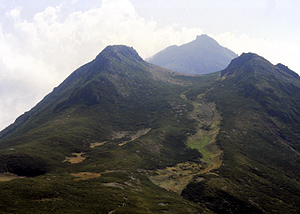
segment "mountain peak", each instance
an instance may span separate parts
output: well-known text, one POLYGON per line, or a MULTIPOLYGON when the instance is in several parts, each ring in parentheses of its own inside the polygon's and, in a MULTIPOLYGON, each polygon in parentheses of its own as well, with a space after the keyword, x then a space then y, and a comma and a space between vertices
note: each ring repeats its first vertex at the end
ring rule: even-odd
POLYGON ((268 78, 273 77, 288 79, 297 79, 299 80, 300 78, 298 74, 291 70, 286 66, 282 64, 273 65, 273 64, 264 58, 254 53, 243 53, 242 55, 232 60, 228 67, 222 71, 221 72, 221 76, 229 76, 237 74, 240 75, 238 74, 246 75, 244 74, 250 75, 268 78))
POLYGON ((252 68, 258 64, 264 63, 265 64, 272 64, 267 61, 267 60, 260 56, 254 53, 248 52, 250 53, 243 53, 238 57, 233 59, 228 66, 228 67, 221 72, 221 76, 230 75, 232 75, 236 73, 237 71, 241 70, 245 70, 249 71, 251 67, 252 68))
POLYGON ((201 42, 212 42, 218 44, 217 41, 205 34, 200 34, 202 35, 197 35, 196 40, 194 41, 201 42))
POLYGON ((217 41, 205 34, 200 34, 202 35, 197 35, 196 40, 192 41, 190 44, 194 46, 195 45, 199 47, 197 48, 201 48, 207 51, 208 53, 211 48, 217 48, 219 49, 221 47, 217 41))
POLYGON ((172 70, 190 74, 206 74, 222 70, 228 65, 231 59, 232 59, 238 56, 235 53, 226 48, 219 45, 217 41, 205 34, 197 35, 196 39, 188 43, 178 46, 170 46, 156 54, 151 58, 150 58, 149 62, 162 67, 172 70))
POLYGON ((120 60, 124 58, 129 58, 133 60, 142 61, 144 60, 139 56, 139 55, 136 50, 132 47, 130 47, 123 45, 110 45, 112 46, 107 46, 96 58, 96 60, 104 56, 104 57, 109 58, 116 58, 120 60))
POLYGON ((242 53, 240 57, 246 60, 246 59, 250 60, 256 57, 261 57, 255 53, 250 52, 246 53, 244 53, 246 52, 242 53))
POLYGON ((238 57, 232 60, 233 61, 237 61, 241 63, 246 63, 256 59, 262 59, 266 60, 264 58, 255 53, 249 52, 247 53, 243 53, 238 57))
POLYGON ((196 40, 199 39, 205 38, 212 39, 211 37, 210 37, 206 34, 200 34, 202 35, 197 35, 196 40))

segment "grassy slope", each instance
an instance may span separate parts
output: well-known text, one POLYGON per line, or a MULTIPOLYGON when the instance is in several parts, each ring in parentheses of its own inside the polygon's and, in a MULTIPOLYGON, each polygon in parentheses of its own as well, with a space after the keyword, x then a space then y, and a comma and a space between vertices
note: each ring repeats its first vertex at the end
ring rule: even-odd
MULTIPOLYGON (((20 118, 17 122, 2 133, 1 148, 0 153, 2 158, 6 157, 7 162, 2 164, 1 171, 12 171, 6 166, 11 165, 13 169, 27 169, 27 176, 35 176, 31 173, 38 168, 45 169, 40 176, 20 179, 0 183, 0 210, 4 213, 107 213, 111 211, 118 213, 159 213, 166 211, 173 213, 192 213, 206 211, 204 207, 191 203, 177 195, 154 185, 147 177, 147 170, 172 166, 181 162, 197 160, 201 155, 197 150, 186 147, 185 142, 187 138, 185 134, 194 132, 194 121, 187 118, 188 112, 192 110, 193 106, 181 98, 180 94, 185 91, 193 77, 179 75, 140 61, 135 55, 132 59, 125 58, 117 52, 104 52, 105 55, 84 66, 73 74, 32 110, 20 118), (84 180, 74 180, 74 174, 83 172, 100 173, 100 177, 84 180), (69 163, 66 158, 80 153, 85 159, 81 162, 74 164, 69 163), (24 156, 24 161, 13 161, 19 156, 24 156), (36 166, 41 160, 46 163, 41 166, 36 166), (95 72, 92 76, 87 75, 95 72)), ((18 170, 12 172, 21 175, 18 170)))
POLYGON ((299 118, 294 110, 299 106, 299 99, 297 94, 282 90, 285 87, 290 87, 300 91, 298 87, 299 83, 293 78, 278 70, 261 58, 255 57, 242 69, 243 73, 237 70, 229 75, 224 75, 212 90, 204 97, 209 101, 214 101, 222 115, 221 128, 216 140, 223 151, 223 162, 216 175, 203 175, 203 182, 194 182, 189 184, 182 194, 185 198, 204 203, 212 210, 218 213, 258 213, 262 212, 273 213, 299 213, 300 191, 299 170, 300 156, 297 148, 299 140, 299 118))

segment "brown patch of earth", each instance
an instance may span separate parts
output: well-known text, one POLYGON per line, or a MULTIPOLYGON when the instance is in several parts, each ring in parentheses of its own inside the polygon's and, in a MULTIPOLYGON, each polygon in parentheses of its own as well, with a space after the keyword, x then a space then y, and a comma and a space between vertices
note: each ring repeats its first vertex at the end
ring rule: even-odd
POLYGON ((126 144, 128 142, 126 141, 117 145, 122 146, 126 144))
POLYGON ((9 181, 15 179, 24 178, 26 177, 16 175, 16 174, 6 172, 4 173, 0 173, 0 182, 2 182, 9 181))
POLYGON ((106 141, 102 142, 98 142, 92 143, 90 144, 90 148, 94 148, 98 146, 101 146, 107 143, 109 141, 106 141))
POLYGON ((126 172, 123 170, 106 170, 106 171, 101 173, 89 172, 84 172, 72 173, 70 174, 76 178, 73 179, 77 181, 80 180, 86 180, 99 177, 103 174, 105 174, 117 172, 126 172))
POLYGON ((66 159, 62 162, 70 162, 72 164, 76 164, 80 163, 86 159, 86 157, 82 157, 82 155, 86 154, 82 152, 80 153, 72 153, 73 157, 66 157, 66 159))
MULTIPOLYGON (((178 194, 181 194, 182 190, 193 180, 194 176, 200 173, 204 169, 206 165, 204 164, 200 164, 192 162, 185 162, 172 167, 168 167, 164 169, 161 169, 154 171, 154 175, 149 177, 152 182, 157 185, 170 191, 174 192, 178 194)), ((150 171, 150 173, 153 173, 153 172, 150 171)))
POLYGON ((88 172, 80 172, 78 173, 72 173, 70 174, 76 178, 72 179, 76 181, 81 180, 86 180, 99 177, 102 175, 100 173, 88 172))

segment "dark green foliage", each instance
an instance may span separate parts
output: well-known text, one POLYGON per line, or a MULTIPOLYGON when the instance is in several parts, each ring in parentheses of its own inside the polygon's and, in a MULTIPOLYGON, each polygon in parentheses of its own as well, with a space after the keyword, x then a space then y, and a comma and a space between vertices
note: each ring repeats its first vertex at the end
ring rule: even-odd
MULTIPOLYGON (((0 133, 0 172, 10 172, 27 178, 0 182, 0 213, 110 213, 202 213, 300 213, 300 208, 300 154, 300 82, 294 74, 281 66, 274 66, 264 59, 254 54, 245 54, 234 60, 226 69, 221 72, 200 76, 186 75, 166 70, 144 62, 133 49, 123 46, 109 46, 91 62, 78 69, 31 110, 18 118, 16 122, 0 133), (190 137, 198 133, 200 119, 191 116, 195 103, 200 100, 199 104, 212 103, 216 105, 216 111, 221 114, 220 128, 215 141, 222 151, 220 167, 206 173, 200 171, 185 188, 180 196, 154 185, 147 177, 155 170, 177 165, 178 163, 202 164, 202 154, 197 150, 186 147, 190 137), (71 163, 66 160, 80 154, 83 159, 77 163, 71 163), (90 173, 97 176, 81 180, 79 173, 90 173)), ((202 120, 201 131, 208 132, 214 129, 202 120)), ((198 170, 203 170, 207 166, 203 164, 198 170)))
POLYGON ((8 172, 13 173, 20 176, 34 177, 37 176, 47 173, 50 169, 50 167, 44 159, 40 157, 31 155, 23 154, 12 154, 8 155, 9 154, 0 156, 0 172, 8 172))
POLYGON ((221 131, 217 138, 219 146, 223 149, 223 163, 219 170, 219 177, 207 177, 205 182, 190 184, 183 192, 183 196, 195 201, 208 203, 215 212, 235 212, 239 213, 239 209, 243 213, 249 212, 260 213, 256 209, 260 209, 260 212, 282 213, 286 212, 293 213, 299 212, 299 208, 296 204, 300 203, 299 190, 299 139, 299 129, 300 119, 298 114, 299 98, 298 88, 300 84, 292 75, 288 76, 265 60, 254 54, 244 54, 236 59, 222 72, 223 80, 211 86, 212 90, 207 91, 206 99, 216 102, 218 110, 222 112, 221 131), (224 210, 218 210, 210 201, 216 201, 224 206, 224 210))
POLYGON ((216 213, 225 214, 237 214, 241 213, 246 214, 256 214, 263 213, 261 210, 252 205, 248 202, 243 201, 235 197, 224 191, 216 189, 212 189, 207 186, 206 182, 202 182, 198 183, 190 183, 182 193, 183 197, 189 200, 203 204, 208 208, 216 213))
POLYGON ((66 80, 29 112, 18 118, 14 124, 1 132, 1 157, 9 162, 2 161, 2 171, 28 176, 40 175, 31 180, 25 179, 10 181, 6 183, 0 183, 1 210, 6 213, 14 212, 23 213, 107 213, 114 210, 118 213, 150 213, 160 213, 167 210, 173 213, 189 213, 202 212, 205 208, 189 202, 152 184, 143 173, 136 173, 138 169, 150 169, 163 168, 184 161, 197 159, 202 156, 198 151, 187 148, 185 144, 187 138, 184 133, 188 132, 192 133, 194 129, 194 121, 187 119, 186 114, 192 109, 189 103, 184 102, 179 94, 186 90, 185 84, 189 82, 188 78, 172 72, 160 69, 163 73, 156 72, 157 68, 145 62, 130 48, 114 46, 106 48, 94 61, 83 66, 70 75, 66 80), (70 173, 87 172, 101 173, 101 177, 82 181, 74 181, 70 173), (132 142, 130 135, 114 139, 115 133, 125 132, 129 135, 144 129, 152 129, 149 133, 132 142), (74 164, 63 161, 74 153, 84 152, 85 159, 82 163, 74 164), (108 141, 106 144, 90 149, 90 143, 108 141), (22 155, 10 155, 9 153, 22 151, 22 155), (157 154, 152 146, 161 148, 157 154), (42 155, 44 159, 39 158, 30 154, 42 155), (158 203, 166 203, 171 205, 163 206, 158 203), (175 118, 176 111, 180 111, 179 115, 175 118), (123 147, 118 145, 128 141, 123 147), (151 141, 151 146, 146 145, 151 141))

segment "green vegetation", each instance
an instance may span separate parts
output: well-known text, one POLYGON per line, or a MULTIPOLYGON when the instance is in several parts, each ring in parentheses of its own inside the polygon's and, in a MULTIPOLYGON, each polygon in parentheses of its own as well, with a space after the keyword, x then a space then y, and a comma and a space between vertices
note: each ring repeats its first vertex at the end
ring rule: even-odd
POLYGON ((300 213, 300 194, 299 168, 300 158, 300 111, 300 82, 291 71, 285 71, 254 54, 245 54, 233 61, 229 67, 222 72, 201 76, 184 75, 151 65, 145 62, 130 48, 123 46, 112 46, 106 48, 95 60, 79 68, 30 111, 19 117, 16 122, 0 133, 0 174, 0 213, 206 213, 300 213))
POLYGON ((299 103, 298 95, 291 96, 276 86, 281 82, 282 88, 292 84, 296 89, 299 85, 295 78, 288 76, 259 56, 252 54, 245 54, 235 60, 226 70, 222 71, 222 79, 205 96, 208 101, 214 101, 219 112, 222 112, 222 121, 220 131, 216 139, 218 144, 223 151, 222 164, 217 171, 218 176, 204 175, 202 182, 191 182, 181 194, 187 199, 204 204, 213 211, 219 213, 259 213, 263 212, 278 213, 299 213, 299 208, 299 177, 299 152, 294 145, 298 145, 297 141, 286 140, 291 136, 299 136, 299 130, 294 129, 300 124, 298 119, 294 122, 287 118, 297 118, 293 110, 299 103), (290 129, 289 133, 282 134, 282 130, 290 129), (267 109, 271 108, 278 113, 274 114, 267 109), (278 94, 273 98, 268 93, 278 94), (266 99, 271 105, 265 106, 266 99), (280 103, 275 99, 282 99, 280 103), (285 107, 288 102, 289 108, 285 107))

